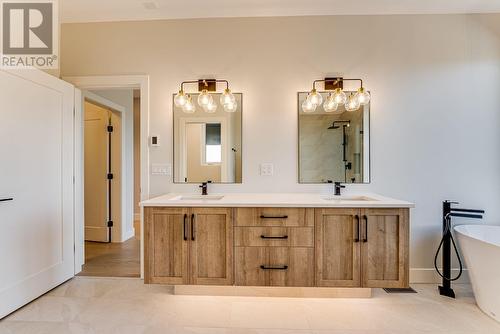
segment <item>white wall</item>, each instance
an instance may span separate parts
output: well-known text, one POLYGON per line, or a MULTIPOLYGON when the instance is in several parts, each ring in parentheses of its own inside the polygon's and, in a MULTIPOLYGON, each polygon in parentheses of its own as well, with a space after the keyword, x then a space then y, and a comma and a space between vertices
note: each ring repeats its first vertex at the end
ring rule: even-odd
MULTIPOLYGON (((243 185, 211 185, 211 191, 256 192, 309 192, 332 191, 325 185, 298 185, 297 180, 297 92, 309 89, 313 80, 339 72, 346 77, 362 77, 373 96, 371 106, 372 184, 352 187, 416 202, 417 207, 412 213, 411 242, 411 268, 425 268, 412 273, 416 279, 431 279, 433 257, 440 233, 440 202, 448 198, 458 200, 465 206, 487 209, 485 222, 500 224, 500 15, 430 15, 426 16, 352 16, 195 20, 73 24, 62 26, 62 75, 150 74, 150 134, 162 136, 162 146, 151 150, 151 163, 171 163, 172 93, 176 92, 181 81, 209 76, 228 79, 234 91, 243 92, 243 185), (261 162, 275 163, 275 176, 261 178, 258 167, 261 162)), ((171 185, 171 177, 151 176, 151 196, 171 191, 200 191, 195 185, 171 185)))
POLYGON ((122 218, 121 241, 125 241, 134 236, 134 227, 133 223, 134 219, 134 139, 133 135, 134 131, 134 122, 133 105, 134 101, 132 89, 112 89, 108 90, 92 90, 93 93, 101 96, 124 107, 126 112, 122 116, 122 135, 125 139, 125 146, 122 151, 122 160, 126 170, 122 174, 123 178, 122 183, 122 190, 124 194, 125 205, 122 209, 122 218))

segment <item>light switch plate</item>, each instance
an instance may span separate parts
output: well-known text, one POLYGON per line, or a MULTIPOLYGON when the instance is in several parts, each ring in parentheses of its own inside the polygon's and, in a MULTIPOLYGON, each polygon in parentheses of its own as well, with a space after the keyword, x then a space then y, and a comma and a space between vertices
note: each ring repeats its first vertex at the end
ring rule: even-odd
POLYGON ((271 163, 261 163, 260 166, 260 175, 263 176, 272 176, 274 173, 274 165, 271 163))
POLYGON ((171 164, 152 164, 151 167, 151 174, 154 175, 162 175, 167 176, 171 175, 171 164))

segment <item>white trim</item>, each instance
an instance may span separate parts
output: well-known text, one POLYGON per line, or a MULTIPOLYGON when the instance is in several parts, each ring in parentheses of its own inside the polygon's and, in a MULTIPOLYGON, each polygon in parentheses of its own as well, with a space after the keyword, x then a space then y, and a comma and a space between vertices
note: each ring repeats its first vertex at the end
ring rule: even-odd
MULTIPOLYGON (((437 284, 442 282, 442 279, 435 270, 434 268, 410 268, 410 283, 413 284, 423 283, 430 284, 437 284)), ((461 277, 455 283, 470 283, 469 277, 467 269, 464 269, 461 277)), ((454 277, 459 273, 459 269, 452 269, 451 275, 454 277)))
POLYGON ((125 107, 114 102, 101 96, 91 92, 87 90, 84 90, 83 92, 82 90, 83 98, 89 100, 95 104, 99 105, 105 108, 109 108, 119 112, 122 114, 126 111, 125 107))
POLYGON ((133 229, 130 229, 124 232, 123 242, 124 242, 130 239, 135 236, 135 228, 131 228, 133 229))
MULTIPOLYGON (((149 75, 112 75, 110 76, 73 76, 63 77, 62 79, 71 83, 81 89, 110 89, 125 88, 140 89, 140 106, 141 112, 140 145, 141 167, 141 178, 140 182, 141 192, 141 201, 149 199, 150 195, 149 162, 149 149, 148 145, 149 127, 149 75)), ((144 254, 143 243, 143 233, 141 233, 141 278, 144 278, 144 263, 143 258, 144 254)), ((141 228, 143 225, 141 214, 141 228)))
POLYGON ((74 88, 74 137, 73 141, 74 145, 74 219, 75 265, 75 275, 82 271, 82 268, 85 261, 84 224, 84 180, 83 163, 84 159, 83 138, 83 101, 81 89, 74 88))

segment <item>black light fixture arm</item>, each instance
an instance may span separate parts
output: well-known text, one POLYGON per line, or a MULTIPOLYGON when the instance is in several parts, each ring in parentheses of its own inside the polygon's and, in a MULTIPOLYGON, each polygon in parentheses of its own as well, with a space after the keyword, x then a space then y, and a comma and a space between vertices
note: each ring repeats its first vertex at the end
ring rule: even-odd
MULTIPOLYGON (((336 78, 334 82, 334 86, 335 85, 341 82, 350 81, 357 81, 360 83, 360 87, 363 88, 363 81, 362 79, 358 79, 340 78, 336 78)), ((313 81, 313 89, 316 89, 316 84, 320 82, 333 81, 330 79, 318 79, 313 81)))

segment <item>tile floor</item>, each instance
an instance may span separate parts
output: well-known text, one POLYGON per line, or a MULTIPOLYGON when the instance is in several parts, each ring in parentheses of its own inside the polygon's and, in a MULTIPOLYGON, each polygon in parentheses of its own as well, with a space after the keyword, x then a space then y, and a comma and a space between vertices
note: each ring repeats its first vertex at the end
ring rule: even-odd
POLYGON ((419 294, 388 294, 378 289, 374 290, 374 297, 370 299, 319 299, 183 296, 171 295, 172 287, 142 284, 140 279, 120 279, 76 277, 4 319, 0 323, 0 333, 51 333, 115 333, 126 334, 133 333, 226 334, 391 334, 401 333, 406 334, 493 334, 500 333, 500 324, 483 314, 476 306, 469 285, 455 285, 459 299, 453 300, 438 296, 435 285, 413 285, 419 294))

